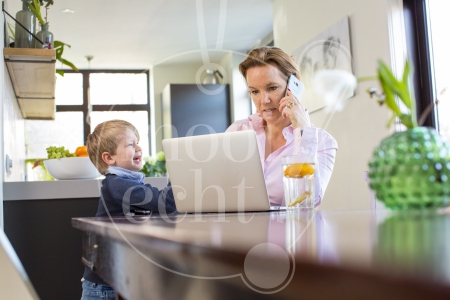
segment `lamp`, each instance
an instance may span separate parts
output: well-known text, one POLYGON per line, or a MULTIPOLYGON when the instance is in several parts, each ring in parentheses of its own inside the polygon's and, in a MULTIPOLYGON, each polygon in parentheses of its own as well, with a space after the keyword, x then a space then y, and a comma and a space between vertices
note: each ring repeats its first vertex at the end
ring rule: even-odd
POLYGON ((220 80, 215 76, 218 75, 219 75, 220 78, 223 79, 223 75, 217 70, 209 69, 206 70, 206 75, 203 80, 202 83, 203 84, 215 84, 220 83, 220 80))

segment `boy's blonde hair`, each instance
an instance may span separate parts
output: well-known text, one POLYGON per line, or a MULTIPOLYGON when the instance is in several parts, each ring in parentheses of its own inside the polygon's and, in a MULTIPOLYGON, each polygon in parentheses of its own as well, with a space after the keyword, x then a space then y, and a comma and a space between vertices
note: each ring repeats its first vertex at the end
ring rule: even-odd
POLYGON ((126 134, 127 130, 131 130, 136 136, 138 140, 140 139, 139 134, 135 126, 128 122, 123 120, 111 120, 98 124, 92 133, 88 135, 86 144, 89 157, 92 162, 101 174, 105 174, 105 173, 109 166, 102 160, 102 153, 107 152, 112 155, 115 155, 120 141, 126 134))

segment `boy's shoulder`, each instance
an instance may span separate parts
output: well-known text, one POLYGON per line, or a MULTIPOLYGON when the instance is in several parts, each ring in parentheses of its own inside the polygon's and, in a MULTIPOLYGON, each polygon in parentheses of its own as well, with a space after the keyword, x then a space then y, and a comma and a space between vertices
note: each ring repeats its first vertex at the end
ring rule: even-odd
POLYGON ((118 176, 114 174, 106 174, 104 180, 102 181, 102 185, 104 186, 111 187, 113 188, 118 186, 119 185, 133 186, 134 185, 143 185, 143 184, 136 180, 129 178, 118 176))

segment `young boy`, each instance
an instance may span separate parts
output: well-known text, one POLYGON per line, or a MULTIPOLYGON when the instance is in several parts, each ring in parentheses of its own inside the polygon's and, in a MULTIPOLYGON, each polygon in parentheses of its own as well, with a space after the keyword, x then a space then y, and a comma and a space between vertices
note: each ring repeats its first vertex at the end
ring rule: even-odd
MULTIPOLYGON (((176 208, 170 183, 165 189, 159 190, 148 184, 143 184, 144 174, 138 171, 142 169, 143 164, 142 157, 142 148, 138 145, 139 139, 139 134, 137 130, 131 123, 121 120, 111 120, 99 124, 87 139, 87 149, 91 161, 105 178, 102 182, 101 194, 96 217, 123 216, 134 210, 145 210, 163 213, 176 213, 176 208)), ((83 292, 81 300, 102 299, 115 299, 114 290, 106 284, 103 280, 86 266, 82 281, 83 292)))

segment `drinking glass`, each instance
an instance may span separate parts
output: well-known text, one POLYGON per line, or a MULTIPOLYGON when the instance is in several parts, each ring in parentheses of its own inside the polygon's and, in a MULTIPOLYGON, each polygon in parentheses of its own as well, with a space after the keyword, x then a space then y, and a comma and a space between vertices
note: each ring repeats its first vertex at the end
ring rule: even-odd
POLYGON ((315 157, 311 157, 298 155, 288 156, 282 157, 283 173, 283 179, 285 200, 286 210, 295 210, 303 208, 306 209, 314 209, 315 189, 314 177, 315 171, 315 157))

